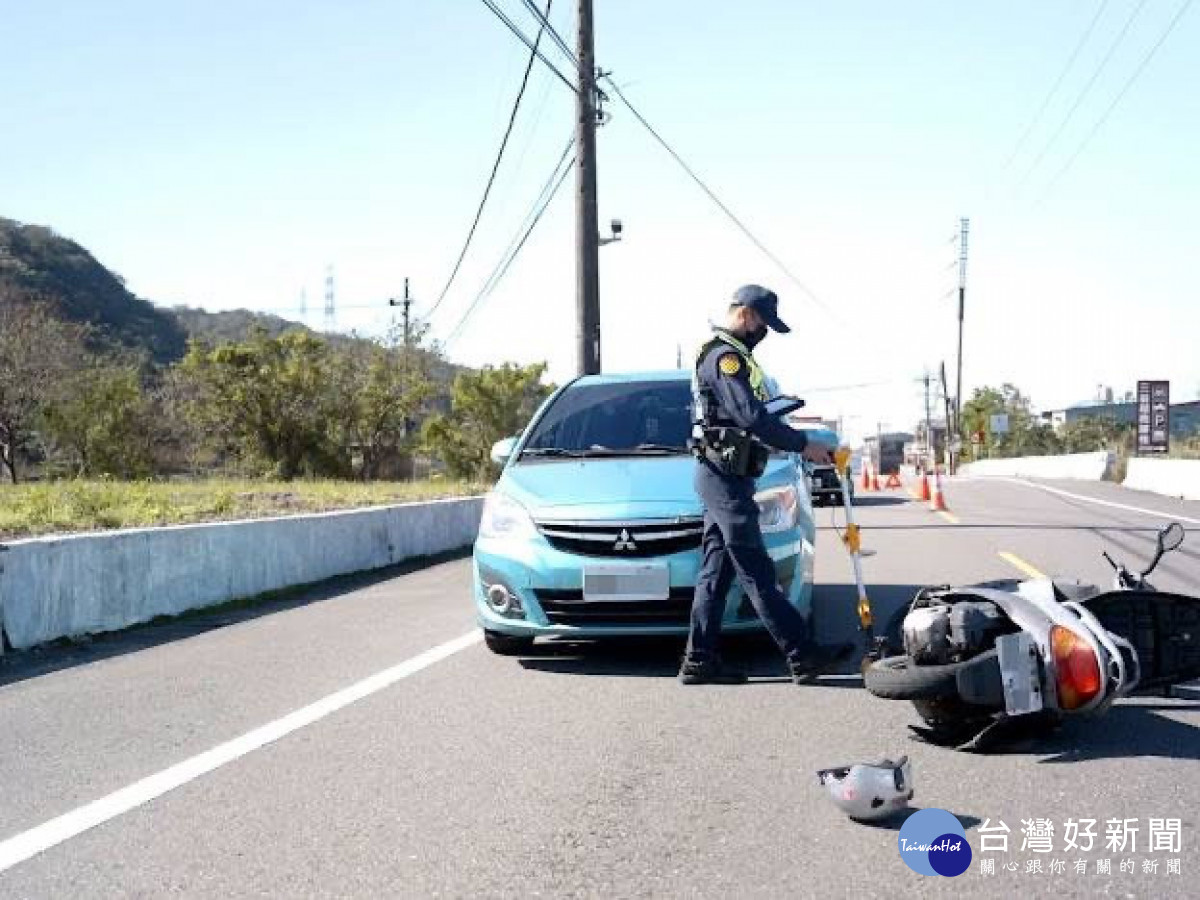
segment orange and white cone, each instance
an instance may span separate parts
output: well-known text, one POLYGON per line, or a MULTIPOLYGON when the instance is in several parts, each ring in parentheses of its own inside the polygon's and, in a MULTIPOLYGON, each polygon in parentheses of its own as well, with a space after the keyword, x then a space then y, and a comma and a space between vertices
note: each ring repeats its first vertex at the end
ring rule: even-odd
POLYGON ((877 492, 881 490, 880 484, 878 476, 878 472, 874 464, 871 465, 871 490, 877 492))
POLYGON ((930 510, 935 512, 942 511, 947 511, 944 495, 942 488, 940 471, 937 471, 933 480, 932 493, 930 501, 930 510))
POLYGON ((923 502, 929 502, 931 499, 930 480, 927 472, 922 472, 921 485, 919 497, 919 500, 923 502))
POLYGON ((862 481, 861 486, 862 490, 866 491, 870 489, 870 462, 864 459, 862 465, 862 481))

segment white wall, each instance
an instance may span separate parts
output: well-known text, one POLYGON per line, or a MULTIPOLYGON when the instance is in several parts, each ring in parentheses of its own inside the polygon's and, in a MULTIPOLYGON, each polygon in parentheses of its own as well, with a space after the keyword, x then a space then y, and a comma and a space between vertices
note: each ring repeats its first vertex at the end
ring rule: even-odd
POLYGON ((1124 486, 1134 489, 1149 491, 1170 496, 1200 500, 1200 461, 1188 460, 1135 458, 1129 460, 1124 486))
POLYGON ((477 497, 291 517, 35 538, 7 543, 0 554, 0 623, 14 648, 24 648, 61 637, 121 629, 154 618, 354 572, 384 567, 411 558, 462 548, 474 542, 483 502, 477 497))
POLYGON ((1110 454, 1102 452, 1048 456, 1042 456, 987 460, 975 462, 960 467, 960 474, 976 477, 1028 477, 1101 481, 1110 469, 1113 461, 1110 454))

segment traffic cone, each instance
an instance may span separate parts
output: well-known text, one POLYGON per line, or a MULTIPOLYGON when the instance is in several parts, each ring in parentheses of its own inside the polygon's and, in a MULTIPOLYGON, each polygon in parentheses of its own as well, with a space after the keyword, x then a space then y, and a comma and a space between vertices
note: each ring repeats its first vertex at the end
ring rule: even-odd
POLYGON ((877 492, 881 490, 878 474, 876 467, 872 463, 871 472, 871 490, 877 492))
POLYGON ((864 459, 862 466, 862 479, 861 486, 862 490, 866 491, 870 489, 870 462, 864 459))
POLYGON ((903 486, 897 472, 894 472, 889 475, 885 484, 885 488, 890 489, 896 489, 904 487, 903 486))
POLYGON ((930 510, 936 512, 948 510, 945 501, 941 482, 940 469, 935 473, 932 489, 932 495, 930 501, 930 510))
POLYGON ((929 502, 931 499, 929 476, 927 472, 923 472, 921 479, 921 487, 919 496, 919 500, 923 502, 929 502))

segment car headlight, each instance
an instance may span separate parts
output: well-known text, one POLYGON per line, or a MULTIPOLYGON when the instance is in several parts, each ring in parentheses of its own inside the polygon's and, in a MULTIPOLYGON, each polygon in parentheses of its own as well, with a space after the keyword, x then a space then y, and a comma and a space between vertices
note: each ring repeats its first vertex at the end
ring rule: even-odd
POLYGON ((486 496, 480 523, 479 536, 490 539, 522 539, 534 537, 538 532, 529 514, 521 504, 504 494, 493 491, 486 496))
POLYGON ((757 493, 754 498, 760 510, 760 527, 763 533, 775 533, 790 530, 796 526, 799 507, 797 492, 794 486, 769 489, 757 493))

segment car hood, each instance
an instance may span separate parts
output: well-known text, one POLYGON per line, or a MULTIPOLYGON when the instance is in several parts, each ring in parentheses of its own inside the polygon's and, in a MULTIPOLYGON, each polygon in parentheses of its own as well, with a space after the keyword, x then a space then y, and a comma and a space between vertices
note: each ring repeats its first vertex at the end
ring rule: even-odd
MULTIPOLYGON (((582 519, 665 518, 701 515, 702 507, 693 485, 696 463, 690 456, 652 457, 524 462, 507 468, 496 488, 526 507, 535 518, 582 519)), ((765 475, 759 480, 759 489, 792 482, 796 476, 794 465, 784 460, 772 460, 765 475)))

